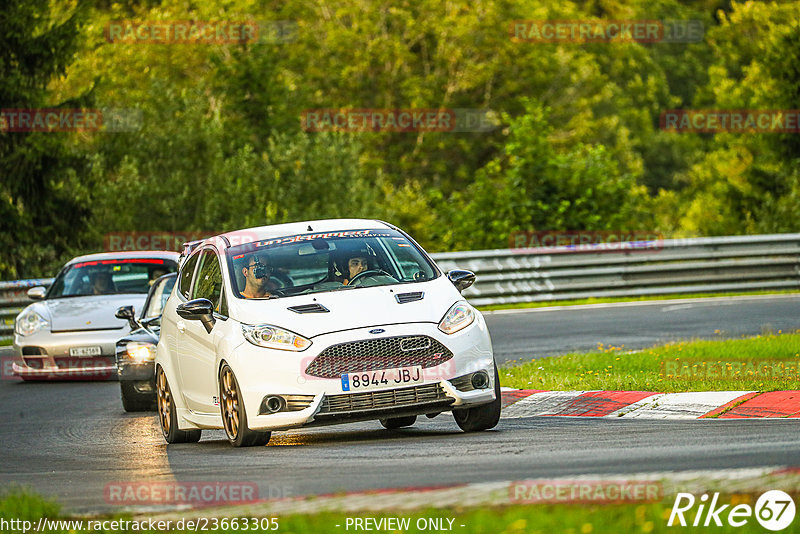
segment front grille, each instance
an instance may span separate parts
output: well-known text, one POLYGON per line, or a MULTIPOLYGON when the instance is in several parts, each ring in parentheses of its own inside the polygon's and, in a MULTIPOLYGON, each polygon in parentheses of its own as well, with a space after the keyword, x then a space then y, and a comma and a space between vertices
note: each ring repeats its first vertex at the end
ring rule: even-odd
POLYGON ((36 369, 43 369, 43 358, 33 358, 25 357, 23 359, 25 364, 29 367, 36 369))
POLYGON ((399 336, 386 338, 365 340, 339 344, 326 348, 310 363, 305 372, 312 376, 323 378, 338 378, 345 373, 377 370, 418 365, 424 368, 434 367, 452 358, 454 354, 437 340, 427 336, 399 336))
POLYGON ((319 414, 351 412, 384 408, 411 406, 418 404, 452 400, 445 393, 441 386, 437 383, 390 390, 331 395, 324 397, 319 414))
POLYGON ((115 365, 115 358, 111 357, 58 357, 54 359, 56 366, 60 369, 69 369, 77 371, 83 369, 97 367, 106 367, 115 365))

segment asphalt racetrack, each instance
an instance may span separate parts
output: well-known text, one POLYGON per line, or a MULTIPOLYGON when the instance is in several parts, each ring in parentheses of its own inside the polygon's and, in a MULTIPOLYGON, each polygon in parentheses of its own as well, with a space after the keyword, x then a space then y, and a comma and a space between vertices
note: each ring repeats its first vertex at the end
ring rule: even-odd
POLYGON ((518 362, 570 352, 585 352, 597 349, 598 344, 621 346, 633 350, 645 348, 656 344, 679 340, 736 338, 781 331, 785 333, 800 329, 800 295, 766 295, 760 296, 702 299, 685 299, 664 301, 547 308, 528 310, 505 310, 485 313, 492 339, 496 360, 501 364, 516 360, 518 362))
MULTIPOLYGON (((617 420, 605 418, 536 417, 505 419, 492 431, 474 434, 461 433, 450 415, 419 419, 413 428, 389 431, 374 422, 275 433, 268 447, 236 449, 229 446, 222 431, 205 431, 201 443, 166 446, 152 413, 127 414, 122 410, 117 382, 32 383, 0 380, 2 462, 0 466, 0 485, 21 484, 58 499, 69 511, 108 511, 117 508, 103 496, 107 484, 134 482, 236 481, 257 483, 261 498, 294 496, 375 489, 566 476, 800 465, 799 420, 617 420)), ((673 339, 720 337, 713 330, 720 330, 728 337, 757 334, 766 329, 792 331, 800 328, 800 296, 775 296, 764 298, 723 299, 715 303, 679 303, 641 304, 584 309, 489 314, 488 319, 499 362, 594 348, 599 342, 635 348, 673 339)))

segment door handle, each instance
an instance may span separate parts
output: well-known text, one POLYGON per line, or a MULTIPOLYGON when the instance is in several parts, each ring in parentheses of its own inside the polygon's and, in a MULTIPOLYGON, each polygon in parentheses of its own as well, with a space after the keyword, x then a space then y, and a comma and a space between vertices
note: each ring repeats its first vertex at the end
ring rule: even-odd
POLYGON ((186 326, 184 321, 182 320, 178 320, 176 324, 177 328, 180 333, 185 333, 186 326))

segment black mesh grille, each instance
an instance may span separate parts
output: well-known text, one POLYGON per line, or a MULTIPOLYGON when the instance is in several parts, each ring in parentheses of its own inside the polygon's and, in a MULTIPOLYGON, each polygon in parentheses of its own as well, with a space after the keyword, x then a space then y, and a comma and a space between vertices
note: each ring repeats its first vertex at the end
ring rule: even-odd
POLYGON ((89 358, 73 357, 58 357, 54 359, 56 366, 60 369, 78 370, 93 367, 114 366, 116 363, 115 358, 111 357, 93 357, 89 358))
POLYGON ((288 307, 287 309, 296 313, 301 313, 299 314, 308 313, 324 313, 329 312, 329 309, 317 303, 302 305, 288 307))
POLYGON ((402 304, 405 303, 419 300, 423 299, 425 293, 421 292, 412 292, 408 293, 396 294, 395 297, 398 303, 402 304))
POLYGON ((320 410, 320 414, 346 412, 412 405, 423 403, 437 402, 449 399, 439 384, 428 384, 398 389, 326 396, 323 400, 320 410))
POLYGON ((324 378, 338 378, 344 373, 376 370, 419 365, 425 368, 436 366, 452 358, 453 353, 436 340, 427 336, 400 336, 387 338, 364 340, 339 344, 327 348, 311 362, 306 371, 308 375, 324 378))

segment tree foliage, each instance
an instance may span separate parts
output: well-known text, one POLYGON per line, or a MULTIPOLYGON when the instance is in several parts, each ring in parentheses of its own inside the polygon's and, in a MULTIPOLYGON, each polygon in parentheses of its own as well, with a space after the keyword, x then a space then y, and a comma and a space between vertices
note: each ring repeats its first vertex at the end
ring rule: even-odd
POLYGON ((667 109, 795 109, 800 95, 800 2, 681 2, 677 0, 548 3, 537 0, 410 0, 331 2, 240 0, 188 4, 182 0, 94 2, 90 8, 49 2, 9 0, 0 17, 0 101, 3 107, 97 106, 138 110, 143 116, 140 130, 73 134, 0 132, 0 208, 4 226, 0 272, 6 278, 49 274, 73 252, 99 250, 107 231, 221 231, 250 226, 324 217, 376 217, 401 225, 431 250, 507 247, 509 233, 523 230, 650 230, 673 236, 798 231, 800 142, 796 134, 699 134, 666 132, 659 128, 660 113, 667 109), (481 132, 306 132, 300 127, 303 111, 318 108, 463 108, 492 111, 494 127, 481 132), (697 20, 706 28, 702 41, 687 43, 530 43, 509 38, 512 20, 697 20), (102 30, 111 21, 258 21, 263 29, 276 21, 290 21, 295 30, 288 39, 226 44, 180 44, 108 43, 102 30))

